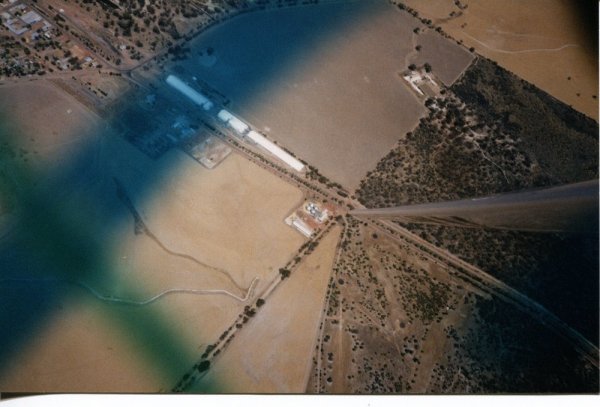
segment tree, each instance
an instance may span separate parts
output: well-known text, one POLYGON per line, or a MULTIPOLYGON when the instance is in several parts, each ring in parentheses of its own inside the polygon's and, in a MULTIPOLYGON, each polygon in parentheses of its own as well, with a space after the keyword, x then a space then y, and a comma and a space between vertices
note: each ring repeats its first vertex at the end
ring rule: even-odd
POLYGON ((210 368, 210 361, 206 360, 204 360, 197 365, 197 369, 199 373, 206 371, 210 368))
POLYGON ((256 314, 256 310, 253 308, 251 308, 247 306, 246 305, 244 313, 246 317, 252 317, 256 314))
POLYGON ((411 64, 407 67, 412 71, 416 70, 416 66, 415 64, 411 64))
POLYGON ((290 270, 289 270, 285 268, 280 268, 279 271, 282 280, 289 277, 291 273, 290 270))
POLYGON ((265 300, 261 298, 259 298, 256 302, 257 307, 260 307, 265 304, 265 300))
POLYGON ((429 73, 430 72, 432 71, 432 68, 430 64, 429 63, 425 63, 424 65, 425 71, 429 73))

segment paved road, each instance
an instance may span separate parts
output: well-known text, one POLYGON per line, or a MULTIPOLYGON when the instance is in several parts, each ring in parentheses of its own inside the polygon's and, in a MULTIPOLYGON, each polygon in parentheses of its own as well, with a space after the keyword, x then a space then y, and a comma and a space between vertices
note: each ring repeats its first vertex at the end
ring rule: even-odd
POLYGON ((451 224, 461 226, 488 227, 502 229, 548 232, 583 232, 598 233, 598 201, 599 189, 598 180, 589 181, 549 188, 502 194, 487 197, 435 203, 409 205, 391 208, 363 209, 352 210, 351 214, 359 217, 380 218, 401 218, 410 222, 451 224))

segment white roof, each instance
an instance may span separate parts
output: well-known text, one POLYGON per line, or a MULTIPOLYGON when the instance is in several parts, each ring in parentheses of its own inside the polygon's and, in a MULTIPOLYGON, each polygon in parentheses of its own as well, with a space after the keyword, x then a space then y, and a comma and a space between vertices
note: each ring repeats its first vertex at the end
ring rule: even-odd
POLYGON ((224 109, 221 109, 218 114, 218 118, 224 122, 228 122, 230 119, 234 117, 231 113, 224 109))
POLYGON ((297 218, 293 220, 292 225, 295 227, 303 234, 307 237, 309 237, 312 235, 313 231, 305 222, 300 219, 297 218))
POLYGON ((247 124, 226 110, 222 109, 218 114, 218 118, 222 121, 226 123, 240 134, 244 134, 249 128, 247 124))
POLYGON ((182 93, 190 99, 195 103, 201 106, 206 111, 210 110, 213 106, 212 101, 205 96, 191 88, 177 77, 173 75, 169 75, 166 80, 167 83, 182 93))
POLYGON ((33 24, 37 22, 42 20, 42 18, 39 14, 32 10, 26 13, 20 17, 21 20, 27 24, 33 24))
POLYGON ((246 132, 249 128, 249 126, 245 123, 239 119, 235 117, 234 117, 229 120, 228 124, 235 130, 239 133, 242 134, 246 132))
POLYGON ((252 130, 247 135, 249 138, 262 147, 294 169, 299 172, 303 170, 305 166, 301 162, 279 147, 259 133, 252 130))

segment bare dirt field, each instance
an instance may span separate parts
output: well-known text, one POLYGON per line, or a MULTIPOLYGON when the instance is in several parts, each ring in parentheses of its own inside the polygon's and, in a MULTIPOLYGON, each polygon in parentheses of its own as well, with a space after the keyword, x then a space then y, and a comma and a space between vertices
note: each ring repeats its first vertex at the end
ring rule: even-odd
MULTIPOLYGON (((0 374, 0 388, 12 391, 143 391, 148 392, 167 391, 193 363, 204 346, 215 341, 242 309, 251 283, 258 278, 253 288, 260 289, 278 268, 286 263, 305 239, 282 222, 286 214, 304 199, 300 191, 236 154, 232 154, 214 170, 208 170, 180 151, 171 151, 155 162, 108 129, 103 133, 90 128, 90 123, 99 126, 106 124, 67 97, 63 103, 60 94, 49 93, 59 101, 43 113, 32 112, 34 119, 19 129, 26 142, 34 143, 39 138, 55 156, 47 162, 55 163, 60 156, 61 167, 44 167, 51 180, 39 189, 41 194, 48 193, 48 206, 59 208, 60 214, 84 229, 84 234, 98 244, 93 255, 105 258, 100 274, 81 273, 82 277, 68 285, 44 270, 30 270, 33 279, 24 286, 58 295, 52 304, 40 303, 43 309, 34 340, 22 340, 0 374), (132 211, 118 195, 115 179, 122 185, 139 217, 136 222, 132 211), (72 140, 81 134, 91 134, 79 144, 72 140), (81 121, 72 123, 67 119, 80 112, 81 121), (78 148, 64 151, 60 148, 73 142, 78 148), (49 138, 43 131, 45 122, 52 131, 49 138), (145 225, 146 231, 139 229, 139 219, 145 225), (158 299, 145 305, 140 304, 154 297, 158 299), (187 292, 165 293, 167 289, 187 292), (35 281, 41 276, 52 281, 35 281), (70 291, 63 297, 56 291, 70 291)), ((18 288, 25 282, 12 280, 29 277, 19 266, 2 270, 4 299, 13 306, 15 299, 32 295, 30 290, 20 296, 18 288)), ((8 109, 8 113, 27 115, 27 103, 15 105, 22 111, 8 109)), ((18 321, 11 321, 15 314, 6 322, 15 329, 24 329, 18 321)), ((73 239, 59 234, 56 238, 61 246, 61 239, 73 239)))
POLYGON ((208 375, 203 380, 220 384, 225 392, 246 393, 304 393, 319 323, 319 315, 321 311, 334 259, 336 245, 339 239, 340 227, 334 227, 305 261, 267 300, 255 317, 240 332, 222 357, 218 359, 208 375))
MULTIPOLYGON (((174 152, 183 162, 162 192, 138 210, 155 240, 142 233, 134 234, 134 217, 124 212, 124 221, 114 230, 96 228, 98 234, 106 234, 110 264, 108 275, 94 276, 82 281, 96 293, 82 287, 77 288, 95 307, 93 313, 79 303, 59 305, 65 309, 48 322, 42 340, 28 343, 15 360, 16 369, 5 373, 1 388, 17 391, 156 391, 169 389, 198 356, 202 347, 214 341, 243 308, 247 289, 254 278, 262 279, 284 264, 303 241, 302 237, 282 222, 286 212, 302 199, 301 192, 234 153, 215 170, 209 171, 182 153, 174 152), (150 317, 160 315, 164 331, 177 338, 181 364, 171 373, 133 349, 154 342, 160 331, 154 333, 129 327, 129 322, 150 317), (169 294, 147 305, 119 304, 115 298, 141 303, 170 289, 199 290, 199 295, 188 292, 169 294), (75 342, 81 331, 89 331, 96 342, 84 340, 69 349, 70 358, 62 357, 59 346, 75 342), (157 241, 173 252, 189 256, 197 261, 164 251, 157 241), (157 373, 159 380, 152 376, 147 380, 140 370, 157 373), (114 337, 124 335, 124 346, 114 337), (110 338, 106 345, 101 343, 104 337, 110 338), (106 319, 106 324, 97 322, 97 318, 106 319), (264 196, 271 196, 267 202, 262 202, 264 196), (96 366, 101 356, 101 369, 96 366), (102 357, 95 349, 102 348, 102 357), (75 380, 85 376, 85 381, 75 380)), ((113 147, 104 145, 100 161, 107 160, 105 171, 121 177, 124 184, 133 185, 145 166, 162 165, 146 158, 121 139, 115 139, 113 147), (120 154, 129 157, 129 162, 122 163, 120 154)), ((92 188, 101 188, 117 211, 128 212, 115 196, 114 187, 101 181, 92 188)))
POLYGON ((476 52, 498 62, 502 66, 566 103, 598 121, 598 103, 597 99, 598 79, 597 71, 598 67, 597 51, 582 28, 584 24, 576 6, 571 2, 561 0, 503 1, 466 1, 460 2, 468 7, 462 10, 454 5, 454 0, 440 0, 426 1, 407 0, 403 2, 418 11, 420 16, 431 20, 454 38, 461 41, 468 47, 474 47, 476 52), (450 13, 455 13, 455 17, 450 17, 450 13))
POLYGON ((449 86, 453 84, 475 57, 465 48, 457 45, 429 28, 426 32, 422 32, 415 36, 415 41, 416 45, 421 47, 416 57, 413 61, 418 66, 429 63, 435 76, 441 80, 445 86, 449 86))
POLYGON ((23 150, 23 154, 28 158, 27 163, 36 169, 43 168, 48 171, 65 158, 77 151, 83 144, 91 142, 95 131, 103 124, 98 117, 83 106, 70 96, 61 91, 50 83, 38 81, 34 83, 24 83, 16 85, 6 84, 0 86, 0 110, 13 130, 10 141, 23 150), (27 135, 20 138, 18 134, 27 135))
POLYGON ((411 17, 386 8, 363 21, 357 21, 343 33, 337 33, 334 39, 327 41, 326 48, 314 53, 301 65, 275 86, 271 84, 266 92, 259 94, 251 105, 242 109, 241 113, 262 130, 270 127, 270 135, 320 170, 325 175, 349 188, 354 189, 360 179, 393 144, 399 135, 413 128, 424 111, 411 93, 395 80, 395 72, 404 69, 404 54, 410 52, 410 42, 399 39, 411 37, 410 27, 418 22, 411 17), (385 38, 399 38, 391 44, 385 38))
POLYGON ((158 391, 163 380, 157 372, 152 370, 152 365, 140 358, 133 345, 124 340, 118 329, 97 310, 98 305, 91 299, 75 302, 64 299, 52 305, 59 310, 23 352, 16 355, 0 376, 0 386, 6 391, 43 392, 96 392, 101 391, 124 392, 158 391))

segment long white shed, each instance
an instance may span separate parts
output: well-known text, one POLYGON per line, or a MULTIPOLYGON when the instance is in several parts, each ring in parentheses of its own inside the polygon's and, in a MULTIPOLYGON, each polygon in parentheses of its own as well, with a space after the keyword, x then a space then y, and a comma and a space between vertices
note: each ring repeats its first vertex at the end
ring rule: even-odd
POLYGON ((169 85, 173 87, 193 101, 195 103, 200 106, 206 111, 210 110, 214 105, 212 101, 202 94, 193 89, 177 77, 173 75, 169 75, 166 80, 169 85))
POLYGON ((295 170, 299 172, 304 169, 304 164, 294 157, 256 131, 252 130, 253 131, 248 132, 247 137, 274 155, 279 159, 283 161, 295 170))
POLYGON ((247 130, 248 131, 249 127, 247 124, 226 110, 222 109, 218 114, 218 118, 222 121, 226 123, 238 133, 243 136, 247 130))

